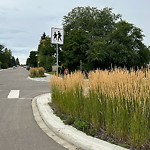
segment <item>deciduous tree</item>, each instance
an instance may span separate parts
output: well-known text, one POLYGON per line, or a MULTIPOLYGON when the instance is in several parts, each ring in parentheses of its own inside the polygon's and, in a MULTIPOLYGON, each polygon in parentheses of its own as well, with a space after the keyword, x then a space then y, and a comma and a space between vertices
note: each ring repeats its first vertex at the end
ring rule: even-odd
POLYGON ((140 67, 146 65, 150 60, 150 52, 147 46, 143 42, 143 38, 144 36, 141 29, 132 24, 127 22, 122 19, 120 14, 114 14, 111 8, 105 8, 99 11, 97 8, 85 7, 76 7, 69 12, 67 16, 64 16, 63 22, 65 37, 62 54, 63 58, 63 63, 71 70, 82 68, 84 70, 88 70, 100 68, 105 69, 103 68, 108 68, 116 66, 119 67, 128 67, 126 68, 135 67, 140 67))
POLYGON ((52 70, 52 65, 54 64, 56 59, 55 56, 56 51, 54 46, 51 44, 51 40, 49 36, 46 36, 45 32, 41 38, 40 43, 38 47, 38 65, 41 66, 45 68, 45 70, 50 71, 52 70))

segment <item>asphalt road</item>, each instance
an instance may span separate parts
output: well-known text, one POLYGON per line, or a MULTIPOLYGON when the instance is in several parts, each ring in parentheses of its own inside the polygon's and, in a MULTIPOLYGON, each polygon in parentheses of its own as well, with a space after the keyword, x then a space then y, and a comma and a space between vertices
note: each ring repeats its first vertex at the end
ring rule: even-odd
POLYGON ((0 150, 65 150, 65 149, 50 138, 41 130, 34 119, 31 105, 33 97, 34 97, 41 94, 50 92, 50 90, 48 82, 40 82, 32 81, 27 78, 29 73, 26 69, 22 68, 18 68, 16 69, 12 69, 0 71, 0 150), (17 98, 8 98, 9 93, 13 90, 17 90, 19 93, 19 97, 17 98))

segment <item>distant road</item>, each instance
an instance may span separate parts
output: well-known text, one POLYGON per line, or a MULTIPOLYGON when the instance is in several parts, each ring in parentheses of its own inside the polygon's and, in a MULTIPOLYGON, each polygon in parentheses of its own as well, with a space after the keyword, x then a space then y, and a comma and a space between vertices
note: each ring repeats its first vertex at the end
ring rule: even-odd
POLYGON ((29 72, 24 68, 19 68, 15 69, 11 69, 0 71, 0 150, 65 150, 65 148, 64 148, 55 142, 46 135, 39 127, 35 121, 33 116, 31 104, 32 102, 32 98, 36 96, 41 94, 50 92, 50 88, 49 87, 48 82, 40 82, 32 81, 27 78, 29 72))

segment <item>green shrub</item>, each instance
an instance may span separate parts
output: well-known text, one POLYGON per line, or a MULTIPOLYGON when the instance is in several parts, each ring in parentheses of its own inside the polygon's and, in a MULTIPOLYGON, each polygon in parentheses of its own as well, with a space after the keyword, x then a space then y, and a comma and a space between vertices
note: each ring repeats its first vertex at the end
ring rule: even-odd
POLYGON ((90 127, 89 123, 85 122, 81 120, 77 120, 79 119, 75 120, 73 126, 80 130, 84 132, 88 132, 86 131, 90 129, 90 127))

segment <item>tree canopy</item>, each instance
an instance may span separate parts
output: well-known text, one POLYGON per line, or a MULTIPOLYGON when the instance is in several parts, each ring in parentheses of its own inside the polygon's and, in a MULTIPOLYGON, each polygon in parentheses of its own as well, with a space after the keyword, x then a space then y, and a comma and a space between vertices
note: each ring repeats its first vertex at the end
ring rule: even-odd
POLYGON ((76 7, 63 18, 63 25, 64 29, 65 37, 62 54, 63 58, 62 63, 71 70, 81 69, 85 70, 89 70, 99 68, 103 69, 113 67, 115 66, 120 67, 128 67, 126 68, 146 66, 144 65, 150 62, 150 52, 147 46, 143 42, 143 38, 144 36, 141 29, 132 24, 127 22, 122 19, 120 14, 114 14, 111 8, 105 8, 101 10, 92 7, 76 7))
MULTIPOLYGON (((100 69, 109 69, 112 67, 118 67, 135 68, 145 67, 150 61, 150 48, 146 46, 143 42, 144 35, 141 29, 137 27, 133 24, 123 20, 121 15, 113 13, 112 8, 104 8, 100 10, 96 8, 92 7, 76 7, 69 12, 63 19, 64 37, 64 43, 60 51, 60 44, 59 47, 59 65, 60 65, 72 71, 80 69, 80 70, 87 71, 99 68, 100 69)), ((42 66, 47 70, 51 71, 52 67, 56 62, 56 52, 55 45, 51 45, 51 40, 49 36, 46 36, 45 31, 41 37, 37 52, 31 52, 29 57, 27 61, 31 66, 42 66)))
POLYGON ((55 55, 56 51, 54 46, 51 44, 51 40, 49 36, 45 36, 47 35, 44 33, 43 34, 41 37, 41 38, 38 48, 38 65, 43 67, 46 69, 44 70, 50 71, 52 70, 52 66, 55 62, 56 60, 55 55))
POLYGON ((36 51, 30 51, 29 59, 28 57, 27 60, 26 64, 31 67, 37 67, 38 65, 37 60, 37 56, 38 52, 36 51))
POLYGON ((9 67, 16 66, 16 62, 14 56, 12 56, 12 54, 11 50, 5 47, 4 45, 0 44, 0 69, 3 68, 1 69, 5 69, 9 67))

